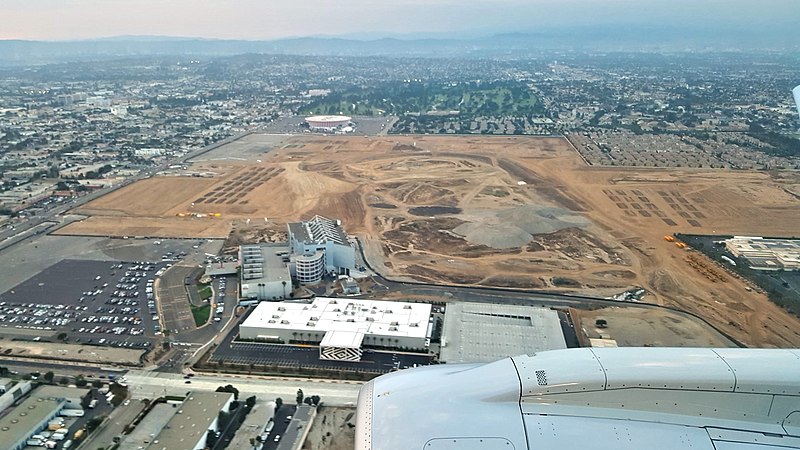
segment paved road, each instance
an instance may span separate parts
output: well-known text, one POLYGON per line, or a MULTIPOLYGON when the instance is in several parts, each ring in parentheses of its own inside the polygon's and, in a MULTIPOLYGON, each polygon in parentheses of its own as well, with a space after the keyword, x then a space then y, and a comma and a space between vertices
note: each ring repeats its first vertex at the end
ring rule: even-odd
POLYGON ((136 370, 127 372, 126 376, 131 394, 134 399, 153 398, 166 394, 183 394, 190 390, 213 391, 219 386, 231 384, 240 390, 240 398, 245 398, 255 394, 257 398, 270 399, 280 397, 286 402, 293 402, 298 389, 302 389, 306 396, 313 395, 319 395, 324 403, 330 405, 351 406, 356 402, 361 383, 357 382, 280 378, 228 375, 210 376, 198 375, 192 378, 190 383, 179 374, 152 372, 136 370))
POLYGON ((186 291, 185 278, 198 267, 173 266, 160 278, 157 291, 158 303, 164 328, 174 334, 195 329, 195 325, 186 291))
POLYGON ((86 441, 81 444, 81 448, 90 450, 101 448, 106 448, 113 444, 113 438, 117 436, 121 436, 124 428, 133 421, 138 414, 146 407, 141 401, 135 400, 126 405, 121 405, 113 410, 106 421, 94 432, 90 434, 86 441))

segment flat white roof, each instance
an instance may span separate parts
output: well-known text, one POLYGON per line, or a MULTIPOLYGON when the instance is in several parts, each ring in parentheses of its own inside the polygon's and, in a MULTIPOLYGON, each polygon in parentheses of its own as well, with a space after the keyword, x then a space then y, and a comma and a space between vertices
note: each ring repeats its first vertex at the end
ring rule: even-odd
POLYGON ((280 302, 261 302, 244 322, 240 326, 241 328, 280 329, 326 332, 330 330, 341 331, 357 331, 370 335, 425 338, 431 310, 431 304, 340 298, 317 297, 310 303, 280 302))
POLYGON ((361 331, 329 330, 326 333, 319 347, 357 348, 360 348, 365 334, 361 331))

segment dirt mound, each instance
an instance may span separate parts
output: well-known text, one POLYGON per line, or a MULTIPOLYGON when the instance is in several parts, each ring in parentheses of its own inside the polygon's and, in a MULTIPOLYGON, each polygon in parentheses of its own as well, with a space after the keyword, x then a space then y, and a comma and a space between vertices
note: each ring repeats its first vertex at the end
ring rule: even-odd
POLYGON ((475 244, 483 245, 497 249, 504 249, 520 247, 524 246, 532 239, 532 235, 520 228, 512 225, 504 224, 486 224, 473 222, 471 223, 465 223, 453 229, 453 232, 464 237, 468 241, 475 244))
POLYGON ((589 225, 589 221, 581 216, 575 215, 569 211, 560 208, 526 205, 497 212, 497 218, 503 223, 509 223, 520 228, 533 235, 550 233, 564 229, 574 227, 581 227, 589 225))
POLYGON ((504 249, 522 247, 529 243, 535 235, 552 233, 569 228, 579 228, 589 225, 589 220, 561 208, 527 205, 518 207, 502 210, 481 217, 461 225, 452 231, 470 242, 491 247, 497 249, 504 249))
POLYGON ((458 214, 462 212, 461 208, 448 206, 423 206, 419 207, 409 208, 409 213, 418 216, 425 216, 423 217, 432 216, 447 215, 458 214))

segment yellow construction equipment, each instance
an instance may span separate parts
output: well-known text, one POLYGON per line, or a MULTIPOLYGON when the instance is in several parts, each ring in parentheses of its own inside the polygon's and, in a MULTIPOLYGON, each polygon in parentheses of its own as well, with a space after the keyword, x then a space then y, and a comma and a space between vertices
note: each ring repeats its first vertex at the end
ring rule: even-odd
POLYGON ((665 241, 672 242, 676 241, 675 240, 674 236, 666 235, 664 237, 665 241))

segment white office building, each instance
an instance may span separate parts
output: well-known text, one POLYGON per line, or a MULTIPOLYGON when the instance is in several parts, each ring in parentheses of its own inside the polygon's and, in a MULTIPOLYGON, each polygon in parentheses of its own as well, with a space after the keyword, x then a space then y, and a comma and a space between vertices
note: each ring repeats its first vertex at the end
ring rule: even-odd
POLYGON ((288 224, 289 248, 291 254, 290 269, 292 274, 301 284, 318 283, 326 273, 349 275, 351 270, 355 269, 355 250, 350 244, 339 222, 318 215, 307 221, 288 224))
POLYGON ((240 326, 240 339, 279 343, 303 343, 320 345, 320 359, 360 361, 364 345, 418 351, 425 351, 431 311, 431 304, 318 297, 311 303, 277 302, 261 302, 240 326))

